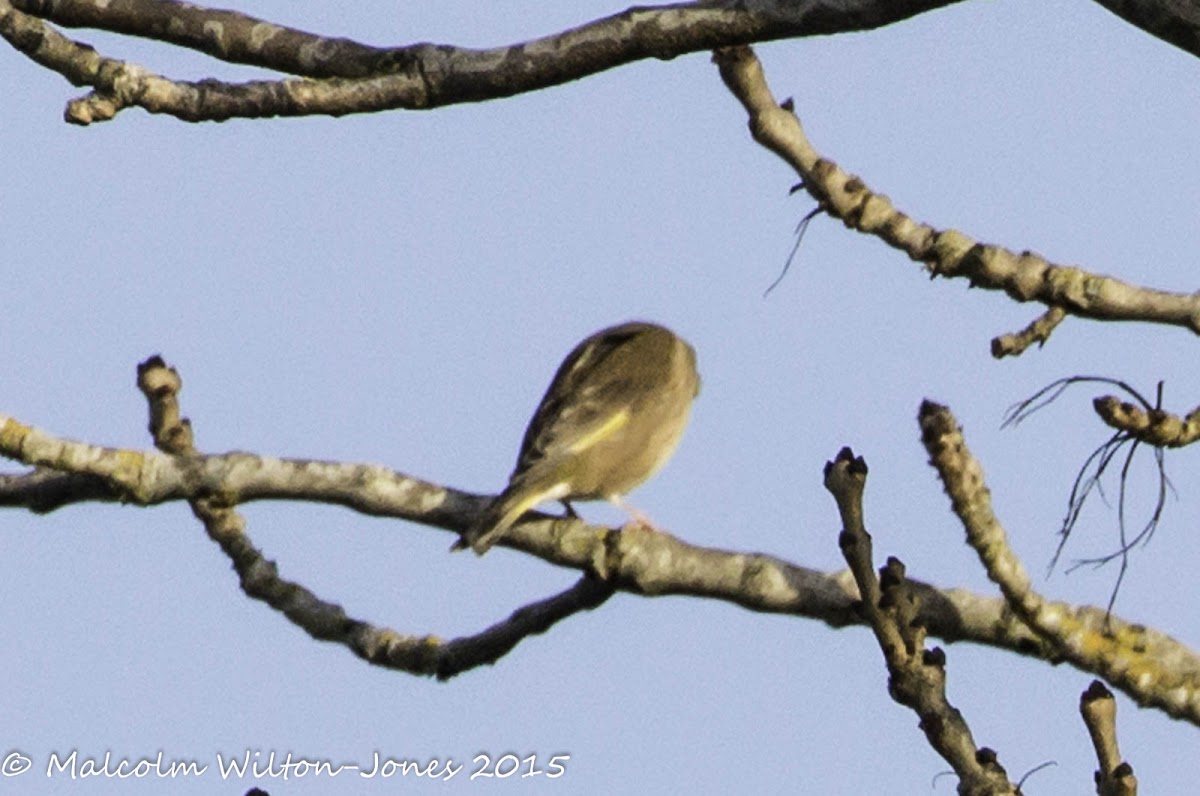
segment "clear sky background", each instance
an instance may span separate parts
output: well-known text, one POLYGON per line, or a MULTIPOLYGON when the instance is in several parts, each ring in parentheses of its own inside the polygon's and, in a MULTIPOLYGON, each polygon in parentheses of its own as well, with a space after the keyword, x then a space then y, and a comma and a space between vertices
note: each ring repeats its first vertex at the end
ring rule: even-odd
MULTIPOLYGON (((786 194, 797 176, 748 137, 744 115, 705 54, 634 65, 529 96, 425 112, 193 125, 136 111, 84 130, 61 122, 63 105, 80 90, 0 46, 0 209, 3 215, 0 409, 56 434, 119 447, 149 448, 145 401, 134 386, 136 363, 160 352, 184 377, 183 403, 201 449, 376 463, 456 488, 494 493, 509 474, 527 421, 562 356, 594 329, 635 317, 665 322, 695 345, 705 385, 676 458, 631 501, 684 540, 840 570, 837 513, 821 482, 822 464, 847 443, 868 459, 867 519, 879 556, 900 555, 915 578, 992 594, 920 446, 915 412, 925 396, 951 406, 987 472, 999 515, 1032 572, 1045 572, 1075 470, 1107 434, 1089 408, 1096 389, 1080 388, 1015 430, 999 430, 1005 408, 1056 378, 1080 372, 1122 377, 1148 393, 1164 378, 1168 407, 1187 412, 1200 395, 1195 336, 1182 330, 1068 320, 1043 350, 998 363, 987 353, 991 337, 1024 327, 1042 308, 926 276, 902 255, 822 217, 814 221, 787 278, 767 299, 810 200, 786 194)), ((499 663, 443 684, 368 666, 341 647, 318 642, 239 590, 229 564, 183 504, 152 508, 80 505, 40 518, 15 509, 0 514, 1 747, 28 755, 35 771, 0 783, 0 791, 25 794, 241 794, 256 784, 272 793, 644 792, 954 792, 910 713, 887 698, 883 660, 870 634, 696 599, 625 596, 527 641, 499 663), (215 758, 271 753, 370 766, 372 756, 469 763, 476 754, 570 755, 566 777, 480 781, 220 779, 215 758), (198 761, 210 770, 194 781, 46 779, 50 753, 198 761)), ((777 97, 791 96, 815 145, 918 219, 1141 284, 1191 292, 1200 242, 1200 62, 1082 0, 965 3, 871 33, 782 42, 756 48, 777 97)), ((361 618, 408 633, 469 634, 572 584, 578 575, 501 548, 482 558, 446 553, 452 534, 330 507, 257 503, 243 507, 251 538, 290 577, 361 618)), ((1091 677, 987 648, 948 646, 949 696, 1014 776, 1049 760, 1027 791, 1090 793, 1095 760, 1076 706, 1091 677)), ((261 3, 236 5, 277 22, 387 46, 426 40, 483 47, 531 38, 621 10, 600 2, 261 3)), ((1167 459, 1177 493, 1152 544, 1137 553, 1116 610, 1198 644, 1195 453, 1185 448, 1167 459)), ((1147 793, 1186 793, 1200 777, 1195 729, 1119 698, 1121 745, 1147 793)), ((166 48, 79 31, 76 37, 170 77, 243 79, 258 74, 166 48)), ((1111 567, 1037 581, 1055 599, 1105 604, 1116 573, 1111 567)), ((1116 512, 1098 502, 1084 515, 1067 559, 1113 550, 1116 512)), ((1131 484, 1136 517, 1152 489, 1147 455, 1131 484)), ((619 522, 609 506, 584 504, 586 518, 619 522)))

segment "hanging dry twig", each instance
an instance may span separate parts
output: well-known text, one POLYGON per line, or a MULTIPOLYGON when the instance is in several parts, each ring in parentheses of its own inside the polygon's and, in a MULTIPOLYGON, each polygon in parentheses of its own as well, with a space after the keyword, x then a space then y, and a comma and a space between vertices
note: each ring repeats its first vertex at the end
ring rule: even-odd
POLYGON ((763 294, 764 299, 783 281, 786 276, 802 242, 811 220, 822 211, 820 207, 816 207, 804 215, 794 230, 795 242, 778 277, 767 287, 763 294))
POLYGON ((1107 395, 1094 400, 1093 406, 1104 421, 1118 431, 1092 451, 1077 472, 1068 497, 1066 513, 1059 530, 1059 543, 1047 569, 1051 572, 1057 564, 1093 490, 1104 499, 1102 478, 1121 450, 1127 447, 1120 471, 1117 496, 1118 548, 1107 555, 1077 559, 1067 572, 1083 566, 1101 567, 1115 560, 1119 561, 1118 573, 1107 606, 1111 612, 1129 565, 1129 554, 1136 547, 1149 541, 1161 521, 1168 491, 1173 489, 1165 467, 1164 448, 1186 444, 1183 434, 1174 432, 1188 424, 1161 410, 1162 382, 1158 386, 1156 402, 1153 406, 1142 394, 1124 381, 1100 376, 1073 376, 1057 380, 1009 409, 1002 427, 1017 426, 1034 413, 1054 402, 1073 384, 1098 383, 1116 386, 1135 400, 1141 408, 1107 395), (1128 534, 1126 508, 1130 472, 1138 447, 1143 444, 1152 445, 1157 477, 1155 502, 1147 520, 1132 538, 1128 534))

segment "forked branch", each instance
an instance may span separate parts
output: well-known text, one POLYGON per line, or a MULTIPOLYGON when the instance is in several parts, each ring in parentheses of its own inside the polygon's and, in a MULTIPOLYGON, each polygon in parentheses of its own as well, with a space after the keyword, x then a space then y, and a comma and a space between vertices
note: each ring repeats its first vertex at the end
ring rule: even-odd
POLYGON ((1131 696, 1138 704, 1159 706, 1171 716, 1200 720, 1200 660, 1189 650, 1182 659, 1176 656, 1186 648, 1164 635, 1145 626, 1127 623, 1104 611, 1088 606, 1072 606, 1048 600, 1034 590, 1024 566, 1008 544, 1006 532, 995 514, 981 466, 968 449, 961 429, 948 408, 926 400, 921 406, 919 417, 924 445, 951 501, 952 509, 964 527, 968 543, 976 552, 990 579, 997 584, 1014 613, 1074 666, 1095 673, 1131 696))
MULTIPOLYGON (((253 500, 304 500, 340 505, 368 514, 401 518, 459 535, 474 520, 486 501, 480 496, 425 482, 378 466, 274 458, 245 453, 207 455, 192 451, 180 412, 166 403, 177 390, 165 365, 152 360, 142 367, 155 417, 155 440, 174 454, 102 447, 56 437, 0 414, 0 455, 34 468, 30 473, 0 476, 0 505, 46 511, 82 502, 119 501, 145 506, 184 500, 195 505, 208 530, 234 560, 246 590, 288 614, 312 617, 305 629, 318 638, 334 637, 364 657, 378 656, 429 675, 448 670, 428 652, 435 644, 429 637, 402 635, 348 618, 337 605, 322 602, 299 586, 279 579, 272 563, 250 544, 234 506, 253 500)), ((644 596, 685 595, 722 600, 751 610, 809 617, 836 627, 863 623, 857 589, 849 572, 826 573, 763 554, 692 546, 668 533, 634 524, 617 531, 570 518, 529 513, 501 543, 619 589, 644 596)), ((944 590, 906 578, 920 625, 945 642, 970 641, 1056 662, 1066 659, 1083 670, 1106 677, 1107 670, 1087 656, 1069 655, 1058 643, 1035 634, 1001 599, 957 589, 944 590)), ((1115 621, 1114 627, 1127 629, 1124 638, 1154 665, 1154 678, 1124 676, 1111 681, 1140 703, 1157 705, 1173 715, 1200 724, 1200 700, 1190 684, 1200 685, 1200 658, 1169 636, 1115 621)), ((598 584, 584 582, 537 615, 542 618, 586 609, 604 593, 598 584)), ((1104 611, 1048 604, 1088 629, 1104 625, 1104 611)), ((493 630, 476 636, 481 649, 495 649, 493 630)), ((534 632, 544 625, 539 617, 523 626, 534 632)), ((439 654, 450 655, 451 642, 439 654)))
MULTIPOLYGON (((516 611, 508 619, 476 635, 445 642, 431 636, 408 635, 348 617, 340 606, 323 600, 304 587, 279 576, 275 562, 267 560, 246 534, 244 518, 235 510, 236 495, 226 490, 189 498, 193 513, 201 520, 207 532, 231 560, 246 594, 275 608, 316 639, 343 644, 368 662, 418 675, 436 675, 441 681, 473 668, 495 662, 531 634, 542 633, 558 621, 601 604, 614 592, 613 586, 586 575, 566 592, 516 611)), ((155 356, 138 365, 138 385, 149 403, 150 431, 158 448, 167 454, 193 462, 198 461, 190 421, 181 414, 177 397, 183 384, 177 372, 155 356)))

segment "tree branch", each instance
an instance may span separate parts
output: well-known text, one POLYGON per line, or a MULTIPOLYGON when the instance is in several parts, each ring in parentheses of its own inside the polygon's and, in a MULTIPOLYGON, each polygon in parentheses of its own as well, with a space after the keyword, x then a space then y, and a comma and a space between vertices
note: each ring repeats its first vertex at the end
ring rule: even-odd
POLYGON ((1200 7, 1192 0, 1096 0, 1097 3, 1127 22, 1158 38, 1194 55, 1200 55, 1200 7))
MULTIPOLYGON (((237 503, 266 499, 306 500, 342 505, 364 513, 406 519, 459 534, 472 523, 486 501, 483 497, 439 486, 376 466, 269 458, 240 452, 214 456, 187 452, 191 430, 171 430, 179 411, 164 405, 155 440, 178 454, 101 447, 59 438, 0 414, 0 455, 40 469, 29 474, 0 478, 0 505, 47 511, 69 504, 95 500, 131 502, 147 506, 175 500, 206 501, 207 510, 218 513, 237 503), (61 482, 44 472, 48 467, 61 473, 61 482)), ((860 597, 849 572, 827 573, 805 568, 766 554, 738 552, 692 546, 666 533, 633 524, 619 531, 586 524, 577 518, 530 513, 500 542, 557 565, 577 569, 623 591, 645 596, 686 595, 726 601, 752 610, 813 618, 836 628, 864 623, 855 606, 860 597)), ((920 606, 915 620, 945 642, 970 641, 1057 663, 1065 659, 1089 673, 1107 676, 1089 657, 1071 656, 1033 632, 1013 614, 1005 600, 908 580, 908 586, 920 606)), ((1142 704, 1159 706, 1170 715, 1200 724, 1200 689, 1163 694, 1163 683, 1200 684, 1200 657, 1161 632, 1121 623, 1117 624, 1163 679, 1143 684, 1133 672, 1111 681, 1142 704)), ((1096 628, 1104 623, 1105 611, 1046 603, 1055 616, 1070 616, 1083 627, 1096 628)), ((209 519, 213 535, 238 534, 238 528, 220 529, 230 518, 215 515, 209 519)), ((296 599, 298 586, 289 583, 279 600, 296 599)), ((275 566, 266 560, 252 570, 268 571, 275 566)))
MULTIPOLYGON (((435 675, 442 681, 478 666, 493 663, 530 635, 544 632, 561 619, 600 605, 614 593, 614 587, 586 575, 568 591, 520 610, 478 635, 445 642, 431 636, 406 635, 347 617, 341 606, 322 600, 304 587, 280 577, 275 562, 267 560, 246 535, 244 519, 233 508, 237 496, 224 491, 188 498, 195 515, 202 521, 207 532, 232 561, 244 592, 281 612, 316 639, 343 644, 370 663, 420 675, 435 675)), ((138 366, 138 385, 148 401, 150 416, 149 429, 158 448, 173 458, 187 460, 197 458, 190 421, 181 415, 177 396, 183 384, 177 372, 156 355, 138 366)))
POLYGON ((1107 425, 1147 444, 1159 448, 1175 448, 1187 446, 1200 439, 1200 407, 1194 408, 1184 417, 1156 408, 1146 409, 1112 395, 1094 398, 1093 404, 1094 410, 1107 425))
POLYGON ((991 347, 993 357, 998 359, 1007 356, 1018 356, 1034 343, 1041 347, 1047 342, 1051 333, 1066 318, 1066 312, 1060 307, 1055 306, 1050 308, 1022 330, 1014 334, 1004 334, 993 339, 991 347))
POLYGON ((417 46, 396 48, 379 48, 344 38, 327 37, 275 24, 237 11, 211 8, 170 0, 11 0, 13 7, 27 14, 70 28, 92 28, 166 43, 198 51, 223 61, 260 67, 298 76, 317 78, 339 77, 358 78, 407 70, 415 66, 417 46))
POLYGON ((1142 705, 1159 707, 1169 715, 1200 724, 1200 661, 1194 653, 1164 634, 1141 625, 1128 623, 1091 606, 1072 606, 1047 600, 1033 589, 1025 568, 1007 543, 1006 532, 992 510, 991 497, 980 466, 967 447, 960 427, 948 408, 926 400, 919 413, 923 442, 950 498, 952 506, 990 579, 998 585, 1013 612, 1076 668, 1097 674, 1142 705))
MULTIPOLYGON (((245 64, 310 78, 375 76, 445 64, 445 74, 482 75, 502 67, 501 72, 520 81, 533 80, 519 92, 554 85, 645 58, 670 58, 732 44, 876 29, 962 0, 777 0, 688 2, 636 7, 544 37, 484 50, 425 43, 385 48, 362 44, 346 38, 327 37, 276 24, 234 11, 208 8, 174 0, 10 0, 18 10, 67 27, 86 27, 155 40, 199 51, 224 61, 245 64)), ((506 96, 486 91, 480 98, 506 96)))
POLYGON ((992 750, 977 748, 964 717, 946 698, 945 653, 939 648, 925 649, 926 630, 916 619, 919 605, 909 588, 902 562, 891 556, 877 578, 873 568, 872 538, 865 528, 862 501, 868 466, 848 448, 843 448, 834 460, 826 463, 823 479, 827 490, 834 496, 844 527, 837 540, 862 596, 861 609, 882 650, 889 675, 889 693, 895 701, 911 709, 920 717, 920 726, 933 749, 949 763, 959 778, 958 793, 976 795, 1017 793, 992 750))
MULTIPOLYGON (((59 438, 0 414, 0 455, 37 467, 30 475, 0 477, 0 505, 46 512, 82 502, 119 501, 149 506, 223 493, 239 504, 260 500, 303 500, 344 506, 364 514, 402 519, 458 534, 469 527, 488 499, 370 465, 263 457, 241 452, 185 458, 147 451, 99 447, 59 438)), ((757 611, 807 616, 837 627, 862 623, 853 606, 859 595, 848 572, 826 573, 798 566, 769 555, 727 551, 690 545, 664 532, 632 524, 619 532, 572 518, 530 512, 500 542, 556 565, 598 574, 618 582, 625 591, 646 595, 688 595, 723 600, 757 611)), ((1026 628, 1006 617, 1003 601, 958 590, 945 591, 914 582, 923 604, 922 621, 946 641, 974 641, 1038 656, 1047 651, 1026 628)))
MULTIPOLYGON (((344 38, 323 36, 279 25, 234 11, 211 9, 173 0, 0 0, 0 35, 37 62, 66 76, 73 84, 92 86, 96 92, 68 104, 66 120, 80 124, 108 120, 124 108, 134 106, 192 121, 308 115, 336 115, 404 108, 421 109, 506 97, 564 83, 647 58, 668 59, 695 52, 771 40, 872 30, 960 0, 721 0, 636 7, 555 34, 505 46, 481 49, 426 43, 380 48, 344 38), (65 38, 43 23, 43 19, 66 26, 95 28, 194 49, 224 61, 256 66, 311 79, 306 81, 196 82, 173 81, 136 65, 97 55, 92 48, 65 38), (32 44, 30 40, 54 40, 54 57, 32 44)), ((1193 7, 1178 0, 1096 0, 1127 21, 1194 55, 1200 55, 1200 22, 1193 7)))
MULTIPOLYGON (((772 96, 759 62, 750 47, 720 49, 713 55, 725 84, 748 112, 752 138, 790 164, 802 178, 803 186, 825 212, 855 230, 874 235, 924 265, 932 276, 968 278, 971 286, 1003 291, 1019 302, 1035 301, 1073 315, 1108 321, 1141 321, 1181 326, 1200 334, 1200 293, 1184 294, 1144 288, 1077 268, 1052 264, 1029 250, 1018 254, 998 246, 980 243, 953 229, 940 230, 916 220, 895 208, 886 196, 872 191, 863 180, 842 170, 836 163, 821 156, 806 136, 789 100, 781 105, 772 96)), ((1058 319, 1048 313, 1041 327, 1021 333, 1032 338, 1048 334, 1058 319)), ((993 341, 993 353, 997 356, 1018 352, 1014 344, 993 341)))
POLYGON ((1121 760, 1117 739, 1116 718, 1116 703, 1113 694, 1099 681, 1093 681, 1081 696, 1080 710, 1099 762, 1095 777, 1098 796, 1137 796, 1137 782, 1130 764, 1121 760))
POLYGON ((283 27, 231 11, 217 11, 165 0, 0 0, 0 35, 39 63, 63 74, 76 85, 91 85, 96 92, 68 104, 66 120, 81 124, 107 120, 127 106, 195 121, 310 115, 338 115, 403 108, 420 109, 506 97, 564 83, 647 58, 667 59, 730 44, 878 28, 961 0, 908 0, 882 3, 877 0, 825 0, 685 3, 634 8, 557 34, 487 50, 426 43, 390 48, 378 48, 283 27), (30 36, 68 40, 41 21, 42 17, 68 26, 84 25, 193 48, 223 59, 316 79, 227 83, 214 80, 191 82, 168 80, 139 66, 99 56, 88 47, 75 43, 74 58, 45 59, 28 45, 30 36))

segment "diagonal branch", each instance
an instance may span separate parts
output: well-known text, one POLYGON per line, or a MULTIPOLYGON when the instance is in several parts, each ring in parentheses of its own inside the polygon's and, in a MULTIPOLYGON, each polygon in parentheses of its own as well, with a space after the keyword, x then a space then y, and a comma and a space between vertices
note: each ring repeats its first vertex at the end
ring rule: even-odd
POLYGON ((1034 590, 1025 568, 1007 542, 1007 534, 994 513, 981 466, 968 449, 960 427, 948 408, 926 400, 919 411, 922 439, 968 538, 991 580, 998 585, 1013 612, 1076 668, 1097 674, 1142 705, 1158 707, 1174 717, 1187 717, 1194 723, 1200 721, 1200 669, 1196 655, 1189 650, 1182 659, 1178 654, 1186 648, 1158 631, 1121 620, 1107 612, 1088 606, 1072 606, 1048 600, 1034 590))
MULTIPOLYGON (((758 60, 749 46, 718 50, 714 56, 723 80, 748 113, 752 138, 793 166, 803 180, 803 186, 825 212, 857 231, 872 234, 925 266, 931 276, 966 277, 972 286, 1003 291, 1019 302, 1035 301, 1072 315, 1107 321, 1141 321, 1181 326, 1200 334, 1200 293, 1175 293, 1136 286, 1111 277, 1089 273, 1079 268, 1053 264, 1031 252, 1016 253, 998 246, 980 243, 953 229, 940 230, 916 220, 894 207, 887 197, 871 190, 865 182, 822 156, 809 141, 789 101, 781 105, 773 98, 758 60)), ((1015 346, 997 341, 992 345, 995 356, 1016 353, 1015 346)), ((1051 326, 1040 332, 1047 335, 1051 326)))
POLYGON ((560 594, 517 610, 506 620, 491 627, 477 635, 453 640, 440 646, 437 664, 437 676, 440 681, 481 665, 493 663, 530 635, 543 633, 559 621, 584 610, 590 610, 602 604, 616 592, 614 586, 585 574, 575 585, 560 594))
POLYGON ((93 85, 106 61, 89 46, 71 40, 40 19, 14 10, 8 0, 0 0, 0 35, 16 49, 37 63, 60 74, 75 86, 93 85))
POLYGON ((891 556, 877 576, 873 568, 873 541, 864 524, 863 497, 868 469, 865 461, 846 447, 825 465, 824 484, 837 503, 843 527, 837 542, 863 596, 862 611, 884 655, 889 676, 888 691, 895 701, 913 710, 920 718, 919 724, 932 748, 950 764, 959 778, 959 794, 1017 794, 993 750, 977 747, 965 718, 947 699, 945 657, 943 649, 925 647, 926 629, 915 619, 920 605, 911 592, 903 563, 891 556))
POLYGON ((550 598, 517 610, 507 619, 475 635, 444 641, 434 636, 405 634, 347 616, 342 606, 323 600, 305 587, 280 576, 275 562, 265 558, 245 533, 245 520, 218 495, 189 501, 210 536, 230 558, 246 595, 264 602, 280 612, 315 639, 341 644, 369 663, 417 675, 434 676, 444 681, 478 666, 493 664, 530 635, 543 633, 559 621, 604 603, 614 592, 613 586, 585 575, 575 586, 550 598))

